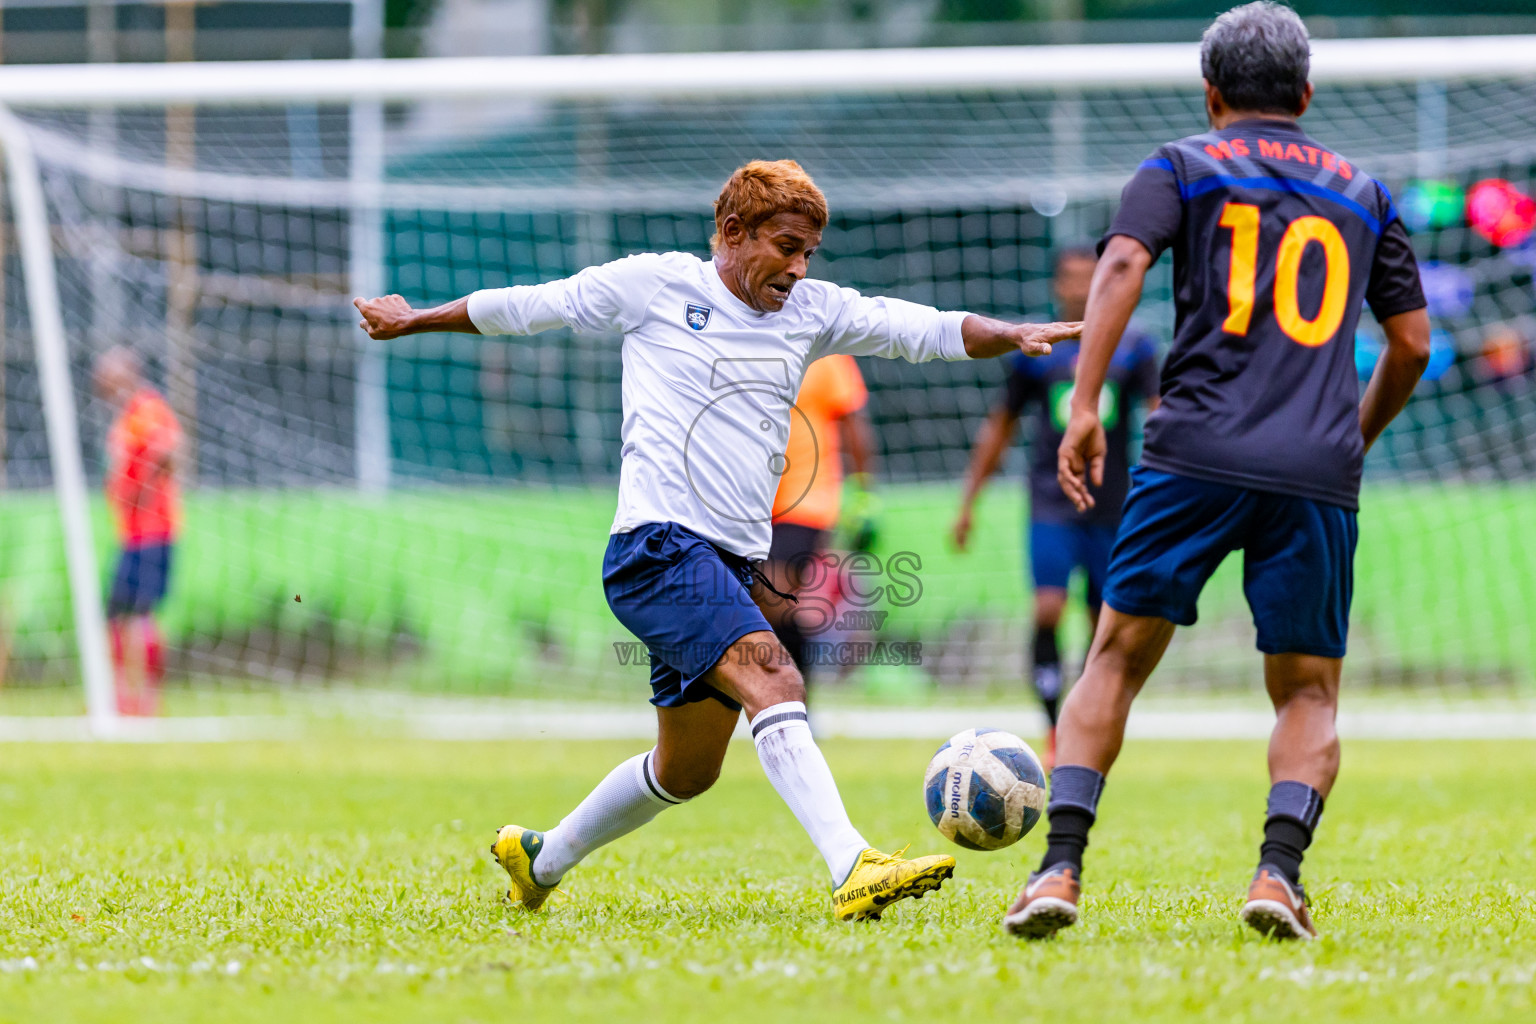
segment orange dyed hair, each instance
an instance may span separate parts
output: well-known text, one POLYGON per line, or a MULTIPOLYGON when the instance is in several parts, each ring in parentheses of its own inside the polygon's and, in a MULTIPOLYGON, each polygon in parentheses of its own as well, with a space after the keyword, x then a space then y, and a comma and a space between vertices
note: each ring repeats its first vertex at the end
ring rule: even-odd
POLYGON ((825 196, 798 163, 792 160, 751 161, 737 169, 726 182, 715 204, 716 232, 710 242, 712 251, 720 245, 722 225, 731 214, 738 215, 749 232, 755 232, 760 225, 778 213, 791 212, 807 216, 819 230, 825 228, 829 218, 825 196))

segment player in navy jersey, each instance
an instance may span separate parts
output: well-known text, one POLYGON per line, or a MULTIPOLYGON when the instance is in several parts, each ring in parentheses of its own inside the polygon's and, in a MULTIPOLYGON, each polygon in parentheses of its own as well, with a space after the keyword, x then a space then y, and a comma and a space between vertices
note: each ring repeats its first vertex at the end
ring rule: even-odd
MULTIPOLYGON (((1080 513, 1057 484, 1057 451, 1067 422, 1078 350, 1076 341, 1056 345, 1050 355, 1028 359, 1008 358, 1008 378, 991 413, 978 432, 962 502, 952 532, 958 550, 967 548, 977 497, 998 468, 1026 409, 1034 409, 1027 478, 1030 508, 1028 550, 1034 596, 1032 683, 1050 722, 1042 760, 1048 769, 1052 766, 1063 672, 1057 631, 1066 602, 1069 577, 1079 567, 1086 577, 1086 599, 1092 623, 1096 626, 1109 557, 1129 481, 1133 414, 1141 404, 1156 407, 1158 384, 1157 346, 1149 334, 1127 330, 1112 358, 1099 406, 1108 441, 1103 484, 1095 488, 1096 505, 1080 513)), ((1097 255, 1089 248, 1066 248, 1056 255, 1052 286, 1058 317, 1078 321, 1084 313, 1097 255)))
POLYGON ((1163 371, 1160 408, 1150 416, 1108 573, 1101 618, 1082 677, 1063 706, 1048 811, 1051 827, 1043 863, 1004 918, 1013 933, 1041 938, 1075 922, 1083 855, 1105 777, 1119 751, 1130 706, 1179 625, 1192 625, 1201 587, 1228 553, 1243 550, 1245 592, 1254 620, 1267 690, 1278 715, 1267 756, 1272 783, 1259 861, 1240 917, 1265 935, 1302 939, 1316 937, 1298 872, 1337 772, 1340 751, 1334 724, 1350 602, 1363 454, 1406 403, 1428 360, 1430 327, 1413 252, 1387 191, 1344 155, 1306 135, 1296 123, 1311 101, 1308 33, 1293 10, 1261 0, 1220 15, 1203 36, 1201 60, 1211 132, 1165 145, 1137 169, 1103 243, 1085 318, 1071 416, 1059 453, 1059 482, 1080 510, 1092 507, 1105 466, 1106 438, 1096 404, 1117 342, 1139 299, 1145 272, 1164 250, 1173 249, 1177 328, 1163 371), (1351 344, 1362 304, 1368 302, 1388 342, 1362 399, 1351 344))

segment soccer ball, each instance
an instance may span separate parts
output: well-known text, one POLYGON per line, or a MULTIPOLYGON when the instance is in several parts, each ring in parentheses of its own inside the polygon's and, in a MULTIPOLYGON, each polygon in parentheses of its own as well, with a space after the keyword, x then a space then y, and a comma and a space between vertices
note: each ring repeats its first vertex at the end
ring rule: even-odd
POLYGON ((945 837, 968 850, 998 850, 1013 844, 1030 831, 1040 818, 1046 801, 1046 777, 1037 756, 1022 739, 1003 730, 978 728, 959 732, 938 749, 925 773, 925 801, 932 822, 945 837))

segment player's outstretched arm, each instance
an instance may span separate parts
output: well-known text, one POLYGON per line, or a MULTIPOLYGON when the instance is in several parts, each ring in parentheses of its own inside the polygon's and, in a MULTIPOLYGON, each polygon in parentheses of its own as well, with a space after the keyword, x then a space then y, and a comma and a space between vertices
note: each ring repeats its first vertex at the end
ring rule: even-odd
POLYGON ((806 302, 819 307, 826 320, 825 330, 811 351, 811 360, 834 353, 885 358, 900 358, 917 364, 936 359, 952 360, 990 358, 1020 350, 1031 357, 1050 353, 1052 343, 1078 337, 1082 325, 1078 323, 1015 324, 961 311, 942 311, 929 306, 891 297, 865 296, 850 288, 833 288, 818 282, 805 282, 797 287, 812 289, 806 302))
POLYGON ((1033 356, 1050 354, 1052 344, 1079 337, 1083 326, 1081 322, 1063 322, 1039 324, 1015 324, 971 314, 960 324, 966 354, 974 359, 991 358, 1017 351, 1033 356))
POLYGON ((952 539, 956 549, 963 552, 966 548, 971 530, 975 502, 991 477, 998 469, 1017 428, 1018 417, 1005 405, 996 406, 980 427, 974 446, 959 510, 952 528, 952 539))
POLYGON ((652 254, 640 254, 586 269, 571 277, 538 284, 486 289, 432 309, 414 309, 399 295, 353 300, 361 316, 360 326, 374 339, 383 340, 424 332, 454 332, 471 334, 527 336, 563 327, 583 334, 630 331, 642 311, 635 303, 636 296, 654 296, 669 272, 669 257, 652 254))
POLYGON ((362 316, 359 325, 374 340, 387 340, 416 333, 433 332, 481 333, 470 318, 467 297, 429 309, 415 309, 401 296, 392 294, 372 299, 354 298, 354 305, 362 316))
POLYGON ((1370 448, 1391 421, 1404 408, 1429 361, 1431 326, 1426 309, 1418 309, 1386 318, 1380 322, 1388 343, 1373 372, 1360 406, 1360 422, 1366 450, 1370 448))
POLYGON ((1088 485, 1102 486, 1107 442, 1098 413, 1100 396, 1110 363, 1141 296, 1145 275, 1154 258, 1143 243, 1126 235, 1111 236, 1096 268, 1089 295, 1067 429, 1058 450, 1058 480, 1063 491, 1081 513, 1096 504, 1088 485))

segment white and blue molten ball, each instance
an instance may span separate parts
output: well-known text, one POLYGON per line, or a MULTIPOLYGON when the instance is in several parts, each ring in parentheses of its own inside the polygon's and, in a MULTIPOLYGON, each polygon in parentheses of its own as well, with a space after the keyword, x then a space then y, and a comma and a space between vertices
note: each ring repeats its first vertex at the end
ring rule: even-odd
POLYGON ((959 732, 938 749, 925 774, 925 801, 932 822, 945 837, 964 848, 976 850, 999 850, 1014 843, 1036 826, 1046 802, 1046 777, 1038 758, 1021 738, 998 729, 980 728, 959 732))

